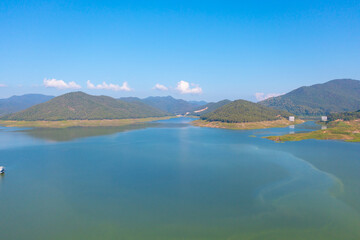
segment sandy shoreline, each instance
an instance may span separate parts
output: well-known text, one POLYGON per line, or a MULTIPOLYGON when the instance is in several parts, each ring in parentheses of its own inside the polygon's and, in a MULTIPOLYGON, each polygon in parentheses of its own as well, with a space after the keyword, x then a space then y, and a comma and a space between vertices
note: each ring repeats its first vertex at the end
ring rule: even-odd
POLYGON ((74 120, 52 121, 16 121, 0 120, 0 125, 7 127, 25 127, 46 128, 56 128, 79 127, 94 127, 109 126, 107 127, 114 126, 121 126, 139 123, 151 122, 152 121, 163 120, 173 118, 171 117, 156 117, 152 118, 148 118, 126 119, 114 119, 92 120, 74 120))
POLYGON ((213 121, 197 120, 191 122, 192 125, 202 127, 216 128, 231 129, 243 130, 258 129, 272 128, 285 127, 287 126, 299 124, 304 122, 304 120, 298 119, 294 122, 291 122, 286 119, 278 119, 280 120, 270 121, 255 122, 237 123, 229 123, 217 121, 213 121))

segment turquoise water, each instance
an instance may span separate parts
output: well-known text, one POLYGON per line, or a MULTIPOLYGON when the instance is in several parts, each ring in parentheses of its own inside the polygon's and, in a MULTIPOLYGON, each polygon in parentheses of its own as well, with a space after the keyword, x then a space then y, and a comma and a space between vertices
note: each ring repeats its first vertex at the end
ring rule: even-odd
POLYGON ((277 143, 261 138, 262 136, 300 131, 307 131, 316 125, 311 124, 297 127, 293 129, 286 128, 244 131, 200 128, 189 125, 190 119, 180 118, 148 124, 137 125, 125 128, 73 128, 66 130, 41 130, 0 128, 0 165, 6 166, 8 172, 0 178, 0 239, 205 239, 360 239, 360 145, 356 143, 309 140, 299 142, 277 143))

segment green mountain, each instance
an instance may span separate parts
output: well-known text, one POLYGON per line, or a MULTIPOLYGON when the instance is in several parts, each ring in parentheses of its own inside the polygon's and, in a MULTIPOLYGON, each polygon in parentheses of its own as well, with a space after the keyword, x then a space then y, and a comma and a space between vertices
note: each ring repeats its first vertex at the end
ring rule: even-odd
POLYGON ((315 115, 328 114, 332 112, 336 112, 355 111, 360 109, 360 81, 349 79, 336 79, 322 84, 318 84, 306 87, 301 87, 286 94, 281 96, 272 98, 259 102, 262 105, 276 109, 283 110, 299 115, 315 115))
POLYGON ((48 101, 54 97, 40 94, 25 94, 27 95, 17 96, 13 96, 9 98, 4 99, 0 99, 0 116, 20 111, 28 108, 37 104, 39 104, 48 101))
POLYGON ((191 115, 197 116, 201 116, 208 113, 212 112, 221 107, 231 102, 231 101, 226 99, 218 102, 212 102, 197 108, 196 110, 191 113, 191 115))
POLYGON ((207 114, 202 115, 200 118, 204 120, 211 121, 218 121, 231 123, 248 122, 270 121, 279 119, 282 117, 286 117, 290 116, 290 113, 283 111, 277 110, 263 106, 259 104, 243 100, 236 100, 225 105, 219 108, 214 111, 207 114))
POLYGON ((161 97, 157 96, 158 97, 148 97, 144 99, 133 97, 120 98, 120 100, 126 101, 129 102, 142 102, 148 105, 166 112, 172 114, 184 114, 198 108, 205 102, 201 101, 194 101, 190 102, 180 99, 176 99, 170 96, 165 97, 161 97))
POLYGON ((54 120, 87 120, 110 119, 144 118, 147 117, 160 117, 168 115, 168 114, 160 110, 156 109, 141 102, 127 102, 105 96, 94 96, 86 94, 82 92, 72 92, 54 98, 47 102, 36 105, 20 112, 4 116, 2 119, 7 120, 24 120, 28 121, 45 120, 53 121, 54 120))

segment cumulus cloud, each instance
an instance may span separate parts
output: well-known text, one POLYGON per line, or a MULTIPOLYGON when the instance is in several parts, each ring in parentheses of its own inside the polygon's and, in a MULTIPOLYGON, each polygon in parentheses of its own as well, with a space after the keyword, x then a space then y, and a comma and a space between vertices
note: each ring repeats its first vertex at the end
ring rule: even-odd
POLYGON ((6 87, 8 85, 2 84, 0 82, 0 87, 6 87))
POLYGON ((43 81, 45 87, 49 88, 66 89, 78 89, 82 87, 73 81, 67 83, 62 80, 52 79, 46 79, 46 77, 43 81))
POLYGON ((202 88, 198 85, 191 83, 193 84, 188 84, 190 83, 185 81, 181 81, 177 83, 176 91, 177 90, 182 94, 201 94, 202 92, 202 88))
POLYGON ((116 84, 108 84, 105 82, 104 82, 101 84, 95 85, 88 80, 87 83, 87 88, 92 89, 101 89, 117 91, 131 91, 131 89, 126 81, 121 86, 116 84))
POLYGON ((164 85, 157 83, 153 88, 153 89, 163 91, 167 91, 168 89, 169 88, 164 85))
POLYGON ((255 93, 255 98, 259 101, 261 101, 269 98, 276 97, 284 94, 282 93, 268 93, 268 94, 257 92, 259 93, 255 93))

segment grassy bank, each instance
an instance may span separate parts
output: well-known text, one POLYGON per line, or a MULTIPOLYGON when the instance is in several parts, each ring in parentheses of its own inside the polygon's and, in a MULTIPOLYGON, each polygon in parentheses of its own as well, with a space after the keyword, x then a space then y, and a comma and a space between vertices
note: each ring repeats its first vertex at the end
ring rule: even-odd
POLYGON ((237 123, 229 123, 217 121, 214 121, 196 120, 190 123, 195 126, 204 127, 216 128, 233 129, 241 130, 256 129, 274 128, 285 127, 291 125, 299 124, 305 122, 302 120, 298 119, 294 122, 290 122, 286 119, 278 119, 280 120, 270 121, 253 122, 237 123))
POLYGON ((271 140, 280 142, 287 141, 299 141, 307 139, 331 140, 342 140, 352 142, 360 142, 360 120, 354 120, 352 121, 339 121, 333 122, 329 124, 327 129, 321 130, 305 133, 289 134, 281 136, 273 136, 265 137, 271 140))
POLYGON ((126 119, 111 119, 97 120, 74 120, 52 121, 18 121, 0 120, 0 125, 8 127, 25 127, 46 128, 56 128, 79 127, 96 127, 105 126, 109 127, 122 126, 139 123, 149 122, 152 121, 163 120, 173 118, 171 117, 158 117, 156 118, 148 118, 126 119))

